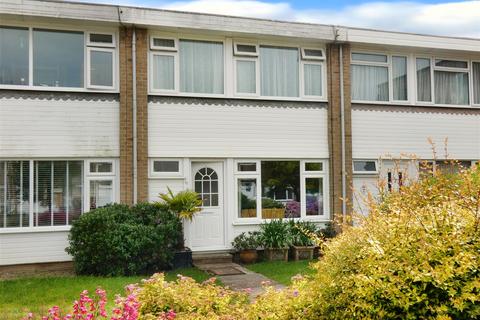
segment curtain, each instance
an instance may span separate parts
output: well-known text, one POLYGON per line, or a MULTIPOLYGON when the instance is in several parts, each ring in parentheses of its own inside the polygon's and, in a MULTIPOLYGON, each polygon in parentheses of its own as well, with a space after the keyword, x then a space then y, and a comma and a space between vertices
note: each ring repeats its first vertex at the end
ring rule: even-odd
POLYGON ((236 87, 238 93, 249 93, 253 94, 256 93, 256 65, 255 67, 256 62, 254 61, 238 60, 236 63, 237 68, 236 73, 236 87))
POLYGON ((407 87, 407 61, 406 57, 393 56, 392 59, 393 86, 393 100, 404 101, 408 100, 407 87))
POLYGON ((474 62, 472 63, 473 73, 473 85, 474 103, 476 104, 480 104, 480 62, 474 62))
POLYGON ((175 90, 174 79, 174 57, 167 55, 153 55, 152 64, 153 62, 153 89, 171 90, 175 90))
POLYGON ((316 64, 304 64, 304 85, 305 95, 314 96, 322 96, 322 65, 316 64))
POLYGON ((298 67, 299 57, 298 48, 269 47, 263 46, 260 49, 260 64, 261 69, 260 73, 261 77, 261 96, 274 96, 297 97, 299 96, 299 65, 298 67))
POLYGON ((431 72, 430 59, 422 58, 416 58, 417 82, 417 101, 430 102, 432 101, 431 94, 431 72))
POLYGON ((352 93, 352 100, 377 101, 389 101, 388 68, 381 66, 359 65, 351 65, 351 81, 352 85, 351 89, 352 93))
POLYGON ((180 40, 180 91, 185 92, 216 94, 224 94, 224 67, 223 44, 224 43, 187 40, 180 40))
POLYGON ((434 89, 435 91, 435 103, 440 104, 467 105, 469 104, 469 84, 468 73, 464 72, 435 71, 434 75, 435 83, 434 89))

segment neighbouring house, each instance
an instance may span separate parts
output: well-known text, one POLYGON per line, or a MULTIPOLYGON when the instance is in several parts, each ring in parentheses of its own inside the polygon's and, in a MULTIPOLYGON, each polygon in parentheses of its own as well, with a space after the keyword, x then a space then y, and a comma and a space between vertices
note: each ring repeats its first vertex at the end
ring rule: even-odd
POLYGON ((241 232, 255 229, 266 219, 285 217, 309 220, 321 224, 350 214, 355 198, 373 187, 378 176, 386 178, 390 189, 402 183, 402 174, 392 170, 395 160, 378 162, 383 155, 415 154, 421 159, 433 161, 428 136, 442 152, 444 139, 448 137, 449 155, 468 167, 480 158, 480 39, 443 37, 315 24, 297 23, 110 5, 28 0, 0 0, 0 266, 67 261, 71 259, 65 252, 69 225, 85 211, 113 202, 132 203, 142 201, 157 201, 159 192, 193 189, 202 196, 203 210, 186 228, 187 245, 195 251, 228 250, 232 239, 241 232))

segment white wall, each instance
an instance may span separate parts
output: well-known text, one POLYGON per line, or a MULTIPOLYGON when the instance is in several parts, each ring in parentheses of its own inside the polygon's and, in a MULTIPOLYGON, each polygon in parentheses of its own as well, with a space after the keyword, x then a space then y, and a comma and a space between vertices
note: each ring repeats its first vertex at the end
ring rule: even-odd
POLYGON ((32 263, 70 261, 71 257, 64 251, 68 244, 68 231, 58 231, 56 232, 38 232, 4 233, 0 233, 0 265, 10 265, 32 263))
POLYGON ((387 154, 397 156, 402 153, 415 154, 418 158, 429 159, 433 158, 431 147, 427 140, 430 136, 435 143, 439 159, 444 157, 444 139, 448 137, 448 148, 449 158, 472 160, 480 158, 480 110, 449 109, 433 108, 377 106, 373 107, 362 107, 354 106, 352 113, 352 131, 353 159, 374 159, 387 154))
POLYGON ((41 157, 119 157, 119 101, 84 100, 68 99, 62 100, 37 98, 21 98, 17 97, 0 97, 0 158, 4 157, 22 158, 41 157))
POLYGON ((213 104, 201 103, 196 100, 190 103, 175 103, 168 99, 164 102, 149 103, 149 157, 255 157, 259 158, 278 157, 309 158, 328 158, 327 107, 308 108, 298 107, 283 107, 250 105, 246 102, 238 105, 213 104))
POLYGON ((185 183, 185 179, 181 178, 182 179, 172 179, 166 178, 168 179, 149 179, 148 183, 149 201, 152 202, 159 201, 159 197, 158 197, 160 193, 165 193, 168 191, 167 187, 171 189, 175 193, 186 189, 185 183))

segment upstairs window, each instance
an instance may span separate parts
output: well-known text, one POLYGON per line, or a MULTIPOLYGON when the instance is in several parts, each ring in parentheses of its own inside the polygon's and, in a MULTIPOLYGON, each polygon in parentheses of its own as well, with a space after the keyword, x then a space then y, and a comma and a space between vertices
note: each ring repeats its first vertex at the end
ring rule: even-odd
POLYGON ((115 74, 114 73, 115 50, 110 47, 115 46, 113 34, 108 34, 90 33, 87 50, 87 59, 88 71, 87 75, 88 81, 88 87, 95 88, 104 88, 106 89, 113 88, 115 74))
POLYGON ((407 58, 403 56, 391 56, 382 54, 364 53, 352 53, 351 72, 351 80, 352 100, 379 102, 400 101, 404 102, 408 100, 407 83, 407 58), (390 82, 392 83, 391 89, 390 82))
POLYGON ((480 62, 473 62, 472 64, 473 92, 473 103, 477 105, 480 105, 480 62))
POLYGON ((264 96, 289 97, 299 97, 299 55, 298 48, 288 48, 280 47, 260 46, 260 67, 261 95, 264 96))
MULTIPOLYGON (((426 58, 421 57, 416 59, 417 77, 417 101, 431 103, 446 105, 470 105, 469 63, 467 61, 426 58)), ((475 104, 475 92, 480 90, 478 82, 475 81, 475 68, 473 68, 473 79, 474 101, 475 104)))
POLYGON ((28 69, 29 63, 29 30, 26 28, 0 27, 0 84, 13 85, 29 85, 29 73, 28 69))

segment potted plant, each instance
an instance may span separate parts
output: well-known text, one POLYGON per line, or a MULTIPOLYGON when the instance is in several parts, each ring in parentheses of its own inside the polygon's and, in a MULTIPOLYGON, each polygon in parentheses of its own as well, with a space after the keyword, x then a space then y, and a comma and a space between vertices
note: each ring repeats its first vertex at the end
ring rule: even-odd
MULTIPOLYGON (((202 210, 201 209, 202 202, 199 197, 198 193, 190 190, 181 191, 174 195, 170 188, 167 188, 168 192, 159 194, 160 199, 164 201, 159 204, 166 207, 177 215, 181 219, 183 224, 185 220, 191 221, 196 213, 202 210)), ((193 262, 192 259, 192 252, 189 247, 185 247, 185 241, 183 232, 184 228, 182 228, 182 232, 179 236, 177 243, 178 244, 174 255, 173 265, 173 269, 191 267, 193 262)))
POLYGON ((282 219, 275 219, 261 225, 261 237, 260 235, 261 243, 265 250, 265 256, 267 260, 272 261, 277 260, 281 260, 288 261, 288 252, 291 245, 292 241, 288 228, 288 224, 284 223, 282 219))
POLYGON ((314 256, 314 252, 316 245, 314 238, 313 238, 317 231, 317 228, 315 224, 311 222, 296 222, 292 220, 289 223, 289 229, 292 240, 292 256, 295 261, 308 259, 311 260, 314 256))
POLYGON ((256 262, 258 257, 257 249, 259 245, 259 237, 260 233, 256 231, 254 232, 250 232, 246 233, 244 232, 239 235, 233 240, 232 245, 239 253, 240 261, 245 264, 250 264, 256 262))
POLYGON ((280 202, 270 198, 262 198, 262 217, 265 219, 281 219, 285 217, 285 209, 284 205, 280 202))

